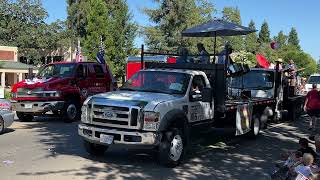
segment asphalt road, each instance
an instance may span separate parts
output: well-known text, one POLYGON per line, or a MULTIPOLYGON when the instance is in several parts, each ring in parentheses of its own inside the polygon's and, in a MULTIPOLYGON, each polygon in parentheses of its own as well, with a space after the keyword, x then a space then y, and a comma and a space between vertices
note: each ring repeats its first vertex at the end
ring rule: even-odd
POLYGON ((304 117, 293 123, 285 123, 270 125, 268 129, 263 131, 261 136, 254 140, 248 140, 242 137, 231 137, 227 132, 215 130, 215 131, 200 135, 193 139, 193 144, 191 150, 183 164, 173 169, 161 167, 153 156, 153 152, 142 150, 134 150, 119 146, 110 148, 103 157, 98 158, 88 155, 84 150, 81 139, 77 136, 77 122, 68 124, 59 119, 42 118, 32 122, 22 122, 16 121, 6 134, 0 135, 0 180, 12 180, 19 179, 23 180, 36 179, 42 180, 81 179, 96 179, 100 180, 109 179, 247 179, 269 179, 269 173, 273 171, 274 164, 279 158, 279 154, 282 150, 289 149, 298 149, 297 142, 300 137, 307 137, 308 133, 306 129, 307 124, 304 117))

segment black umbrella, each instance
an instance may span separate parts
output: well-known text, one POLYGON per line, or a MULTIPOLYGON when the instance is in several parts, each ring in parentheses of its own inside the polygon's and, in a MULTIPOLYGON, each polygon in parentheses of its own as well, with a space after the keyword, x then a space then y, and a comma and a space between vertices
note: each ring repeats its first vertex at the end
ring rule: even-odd
POLYGON ((188 29, 182 32, 182 36, 189 37, 215 37, 214 48, 214 53, 215 55, 216 45, 216 37, 219 36, 229 36, 246 35, 255 32, 256 30, 246 27, 233 23, 218 19, 216 20, 212 20, 208 22, 202 24, 188 29))

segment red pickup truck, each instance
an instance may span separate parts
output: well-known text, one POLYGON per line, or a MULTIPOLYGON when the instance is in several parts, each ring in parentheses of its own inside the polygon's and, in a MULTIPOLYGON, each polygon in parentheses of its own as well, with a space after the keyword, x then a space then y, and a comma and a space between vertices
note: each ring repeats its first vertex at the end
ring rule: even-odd
POLYGON ((62 116, 66 122, 71 122, 80 119, 82 104, 88 96, 99 93, 111 91, 114 87, 112 74, 107 65, 91 62, 59 62, 46 65, 40 68, 38 73, 34 78, 21 81, 14 85, 12 89, 12 107, 21 121, 31 121, 35 115, 41 115, 51 111, 55 115, 62 116))

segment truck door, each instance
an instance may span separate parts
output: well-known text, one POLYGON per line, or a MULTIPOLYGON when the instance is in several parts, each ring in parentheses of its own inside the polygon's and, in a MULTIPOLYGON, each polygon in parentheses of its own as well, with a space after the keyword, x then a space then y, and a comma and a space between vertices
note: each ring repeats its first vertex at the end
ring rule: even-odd
POLYGON ((104 71, 102 66, 98 64, 94 64, 92 68, 93 68, 93 77, 91 81, 90 82, 90 90, 91 94, 96 94, 100 93, 105 92, 107 91, 105 75, 105 71, 104 71))
POLYGON ((81 97, 84 101, 88 96, 88 88, 90 80, 90 78, 88 76, 88 70, 87 65, 83 64, 79 64, 76 70, 76 77, 77 85, 79 89, 81 96, 81 97))
POLYGON ((188 114, 190 122, 195 122, 200 121, 207 120, 211 119, 213 113, 212 111, 211 104, 208 102, 203 102, 202 99, 201 94, 202 90, 206 87, 206 84, 203 76, 201 75, 197 75, 193 77, 192 84, 189 91, 189 98, 190 102, 189 105, 188 114))

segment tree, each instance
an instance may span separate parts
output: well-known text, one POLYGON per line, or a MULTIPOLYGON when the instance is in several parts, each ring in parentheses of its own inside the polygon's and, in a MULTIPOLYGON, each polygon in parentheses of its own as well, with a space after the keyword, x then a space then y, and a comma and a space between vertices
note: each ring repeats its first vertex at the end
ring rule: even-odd
POLYGON ((271 39, 270 38, 270 31, 268 25, 269 24, 265 21, 264 21, 261 27, 261 29, 259 33, 259 36, 258 41, 260 44, 263 43, 270 43, 271 39))
MULTIPOLYGON (((224 7, 223 12, 222 10, 223 15, 223 19, 227 21, 241 25, 241 18, 240 11, 238 8, 230 7, 224 7)), ((235 51, 239 51, 243 49, 244 49, 243 42, 243 37, 239 36, 235 36, 237 37, 225 37, 224 39, 230 42, 230 43, 235 51)))
POLYGON ((314 59, 308 54, 304 52, 297 50, 290 50, 292 51, 288 51, 284 57, 285 62, 287 62, 291 59, 294 60, 294 61, 298 68, 306 68, 302 73, 303 76, 308 76, 316 72, 317 70, 317 65, 314 59))
MULTIPOLYGON (((258 38, 256 33, 255 32, 250 34, 249 34, 245 36, 245 49, 247 52, 251 52, 255 53, 257 50, 258 45, 257 41, 258 43, 258 38)), ((254 20, 251 20, 248 26, 250 26, 248 27, 254 30, 256 29, 255 24, 253 21, 254 20)))
POLYGON ((286 45, 287 43, 287 41, 288 37, 284 34, 282 30, 278 33, 278 34, 274 39, 279 46, 280 48, 286 45))
POLYGON ((213 40, 204 40, 200 38, 196 39, 192 38, 181 38, 181 32, 186 29, 193 26, 200 24, 209 20, 214 9, 212 4, 204 0, 157 0, 155 2, 160 6, 156 9, 144 9, 145 14, 148 16, 150 21, 156 25, 152 27, 144 27, 144 35, 145 41, 149 49, 156 50, 172 51, 176 51, 178 47, 192 47, 191 51, 195 52, 196 43, 201 41, 208 45, 213 40))
POLYGON ((121 77, 125 75, 125 58, 129 55, 134 53, 134 39, 137 33, 137 25, 132 22, 132 16, 127 5, 126 0, 82 0, 80 1, 68 0, 68 24, 75 40, 73 40, 72 45, 76 46, 76 41, 79 37, 84 44, 83 49, 84 54, 88 57, 90 61, 95 61, 95 56, 99 50, 100 42, 100 37, 102 37, 105 51, 105 58, 114 73, 117 77, 121 77))
POLYGON ((299 40, 297 32, 295 28, 291 28, 291 31, 289 32, 288 43, 290 45, 298 49, 300 49, 299 40))
POLYGON ((46 56, 45 50, 56 48, 58 41, 55 37, 58 30, 54 28, 59 28, 53 24, 49 25, 44 22, 48 15, 46 11, 43 7, 40 0, 18 0, 14 1, 2 0, 0 2, 0 44, 10 46, 17 46, 19 51, 19 56, 25 57, 30 62, 39 63, 42 56, 46 56))

